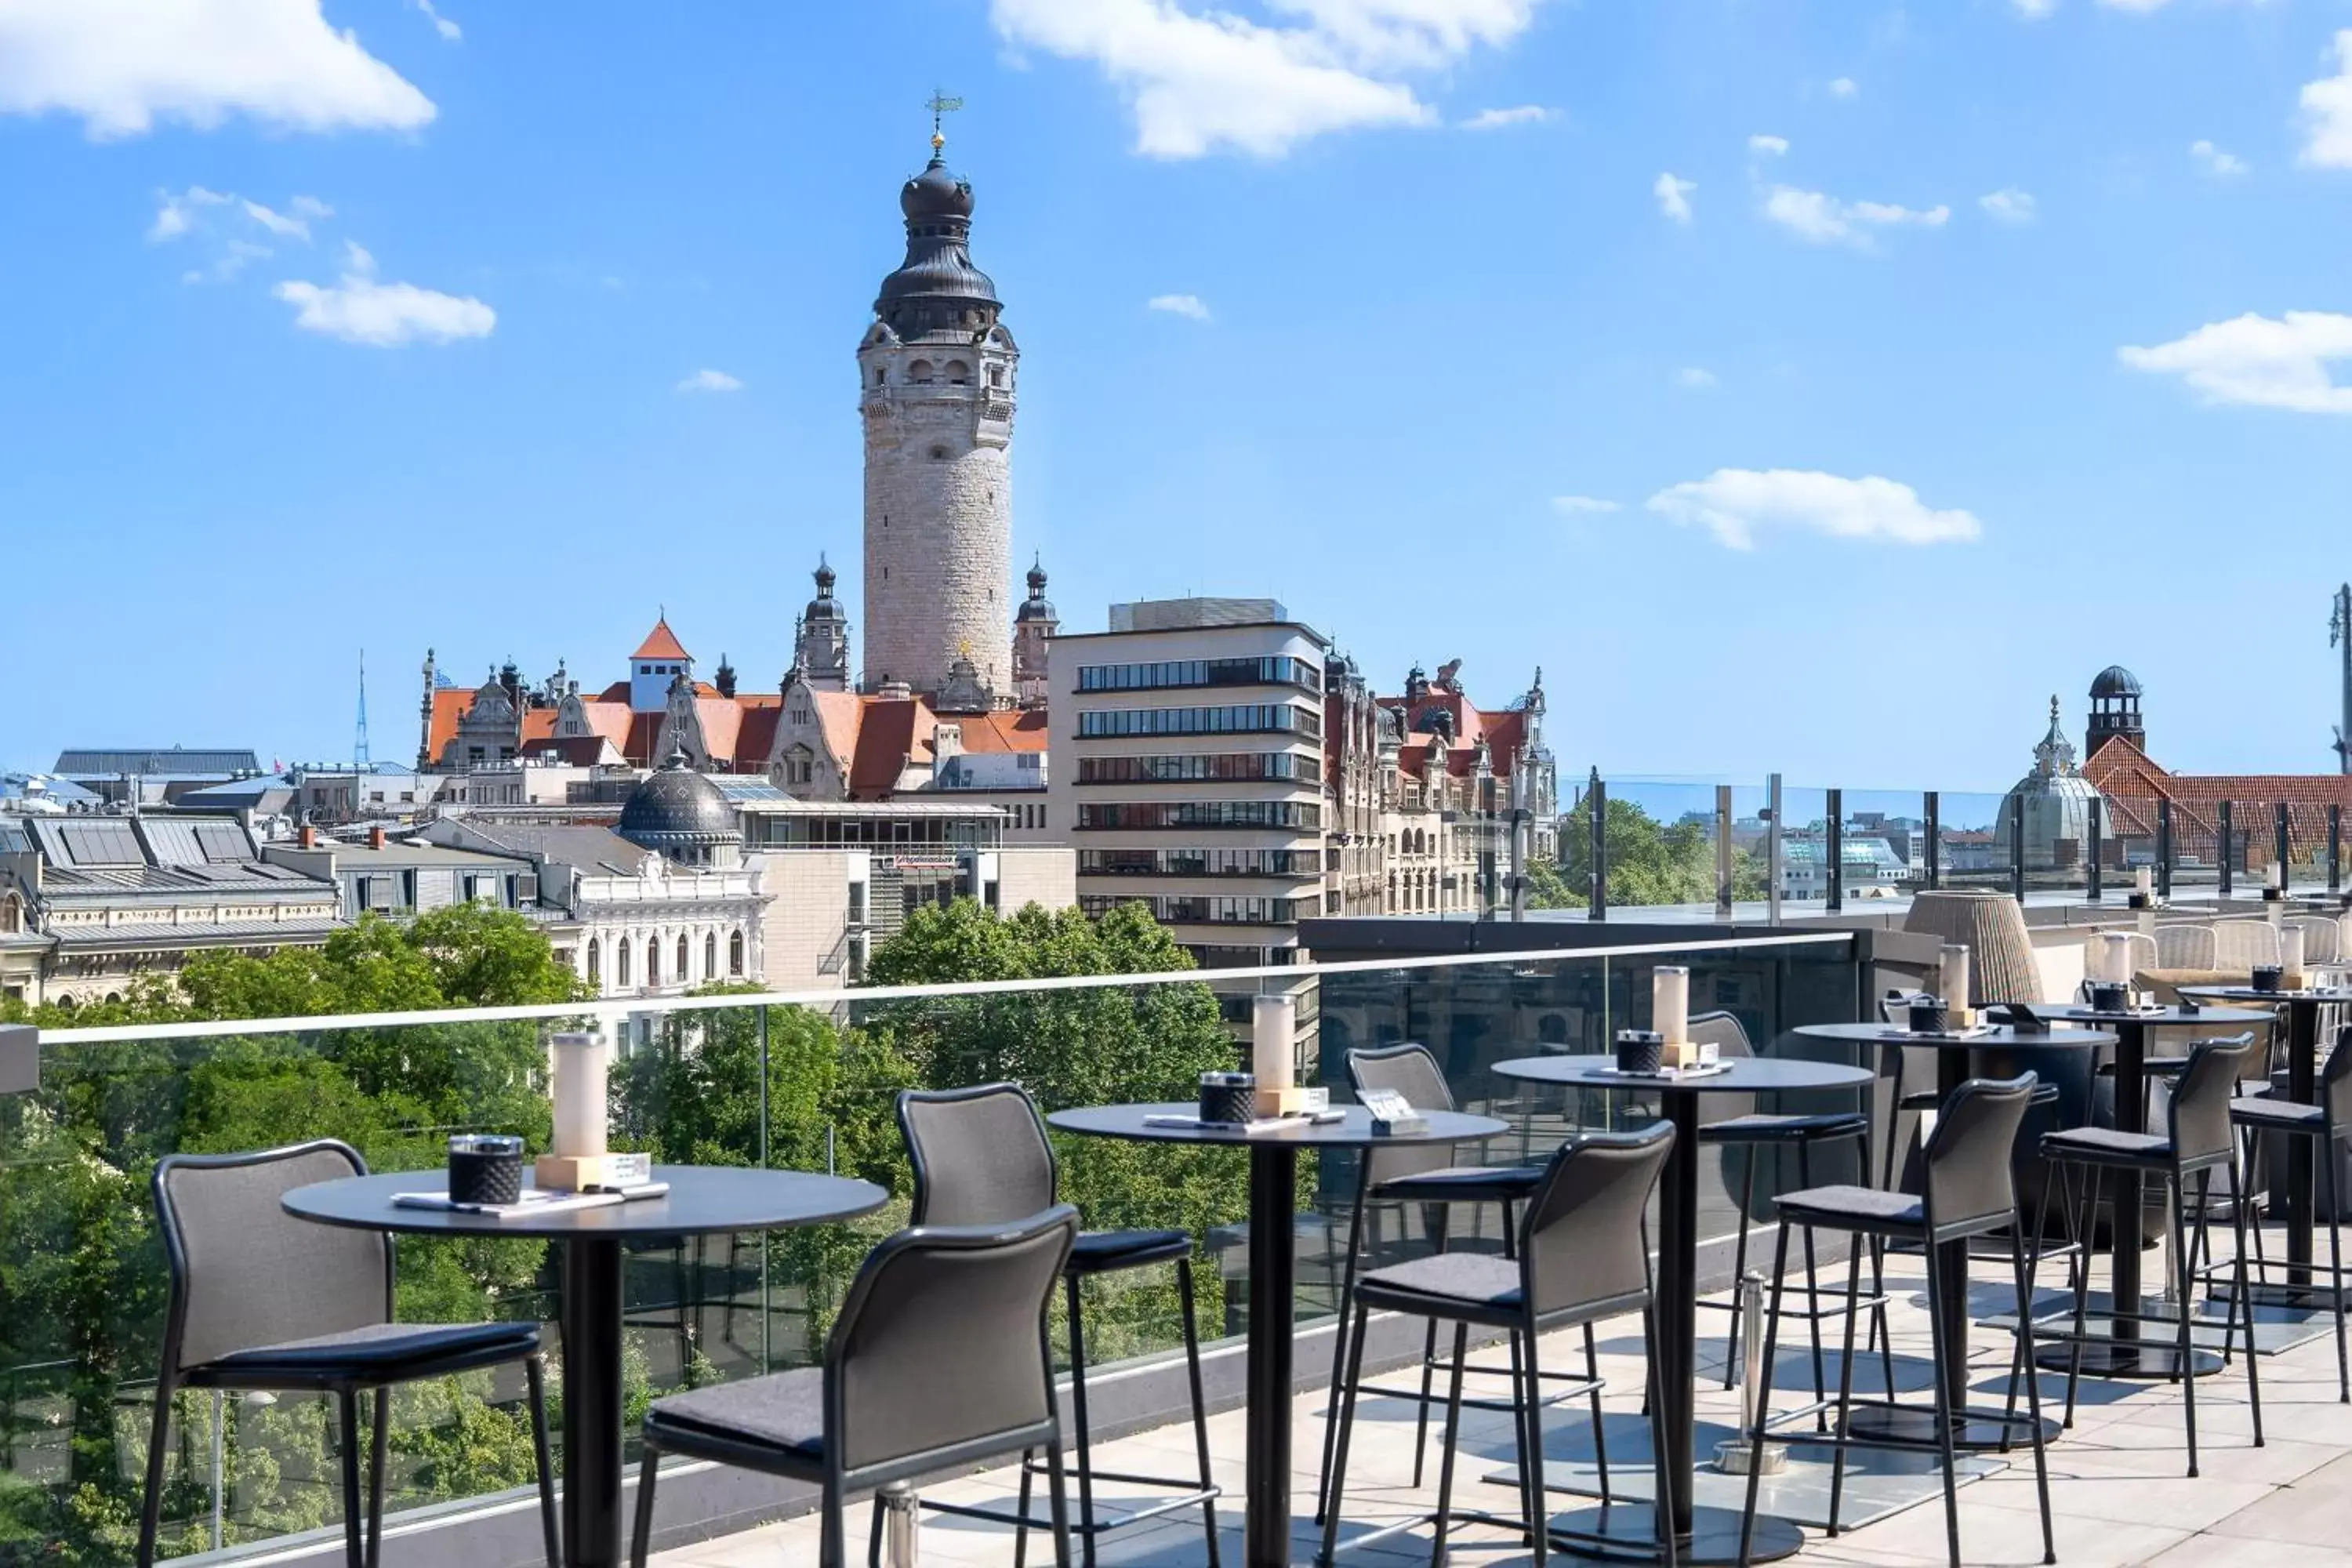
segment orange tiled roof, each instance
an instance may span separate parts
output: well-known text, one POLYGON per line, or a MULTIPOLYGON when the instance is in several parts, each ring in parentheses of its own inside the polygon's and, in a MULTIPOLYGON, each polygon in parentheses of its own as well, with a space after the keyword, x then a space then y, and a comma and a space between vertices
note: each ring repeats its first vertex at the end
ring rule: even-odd
POLYGON ((2121 836, 2152 837, 2156 832, 2159 799, 2171 802, 2175 841, 2180 851, 2202 857, 2218 846, 2220 805, 2231 803, 2233 832, 2249 836, 2252 858, 2266 860, 2274 808, 2281 802, 2288 805, 2290 847, 2299 855, 2326 844, 2327 808, 2332 805, 2352 810, 2352 776, 2338 774, 2298 775, 2192 775, 2171 773, 2154 763, 2130 737, 2119 736, 2107 740, 2083 767, 2084 775, 2109 804, 2113 831, 2121 836))
POLYGON ((635 659, 671 659, 689 661, 691 658, 668 626, 665 616, 659 619, 643 644, 631 657, 635 659))
POLYGON ((1023 709, 950 716, 951 721, 961 726, 963 747, 967 752, 1043 752, 1047 745, 1047 715, 1044 709, 1023 709))

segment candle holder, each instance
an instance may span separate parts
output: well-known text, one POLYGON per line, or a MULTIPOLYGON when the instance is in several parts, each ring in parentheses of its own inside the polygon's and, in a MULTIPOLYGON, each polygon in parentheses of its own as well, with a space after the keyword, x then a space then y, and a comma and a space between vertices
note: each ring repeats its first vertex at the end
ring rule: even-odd
POLYGON ((2267 994, 2278 993, 2282 988, 2284 972, 2281 965, 2255 965, 2251 972, 2251 989, 2267 994))
POLYGON ((516 1204, 520 1198, 524 1140, 511 1135, 470 1133, 454 1134, 447 1139, 447 1194, 453 1205, 499 1205, 516 1204))
POLYGON ((1943 997, 1921 996, 1911 1001, 1906 1011, 1909 1032, 1918 1035, 1941 1035, 1948 1032, 1949 1026, 1948 1009, 1943 997))
POLYGON ((1198 1115, 1202 1123, 1223 1125, 1244 1125, 1254 1119, 1256 1080, 1254 1074, 1234 1072, 1206 1072, 1201 1075, 1199 1085, 1198 1115))
POLYGON ((2147 893, 2134 891, 2127 897, 2127 908, 2133 910, 2151 910, 2157 907, 2153 896, 2147 893))
POLYGON ((1665 1043, 1662 1035, 1656 1030, 1624 1029, 1617 1032, 1615 1038, 1616 1065, 1621 1072, 1636 1075, 1656 1075, 1661 1068, 1665 1043))
POLYGON ((2098 982, 2090 986, 2091 1005, 2095 1010, 2104 1013, 2123 1013, 2130 1007, 2130 990, 2126 984, 2116 982, 2098 982))

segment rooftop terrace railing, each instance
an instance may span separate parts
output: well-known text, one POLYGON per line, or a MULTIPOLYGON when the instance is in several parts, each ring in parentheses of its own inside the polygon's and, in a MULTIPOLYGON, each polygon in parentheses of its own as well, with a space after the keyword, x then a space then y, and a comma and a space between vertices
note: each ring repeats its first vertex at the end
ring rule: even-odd
MULTIPOLYGON (((881 1182, 892 1205, 857 1225, 643 1247, 626 1262, 628 1408, 661 1392, 813 1362, 856 1263, 875 1239, 904 1222, 908 1182, 891 1109, 900 1088, 1017 1079, 1046 1106, 1190 1098, 1200 1070, 1231 1066, 1237 1047, 1201 972, 58 1030, 39 1037, 40 1084, 0 1106, 0 1563, 94 1564, 129 1561, 167 1290, 148 1188, 153 1163, 167 1152, 263 1148, 325 1135, 347 1139, 379 1170, 437 1170, 451 1131, 515 1131, 543 1150, 550 1131, 546 1037, 558 1027, 602 1027, 616 1043, 609 1105, 614 1142, 671 1161, 836 1171, 881 1182)), ((1416 955, 1219 973, 1315 998, 1300 1046, 1305 1070, 1339 1088, 1348 1048, 1412 1039, 1433 1047, 1465 1108, 1490 1109, 1512 1125, 1487 1158, 1538 1160, 1575 1131, 1623 1113, 1572 1095, 1528 1096, 1489 1070, 1509 1056, 1605 1049, 1615 1027, 1647 1023, 1652 968, 1671 961, 1692 970, 1692 1006, 1732 1011, 1763 1050, 1790 1050, 1795 1025, 1852 1018, 1870 994, 1869 932, 1820 932, 1460 956, 1416 955)), ((328 1410, 310 1396, 242 1397, 182 1396, 167 1458, 165 1553, 325 1562, 340 1550, 340 1491, 328 1410)), ((388 1480, 392 1532, 451 1531, 438 1560, 489 1563, 530 1559, 530 1436, 518 1379, 481 1372, 396 1394, 388 1480)), ((1179 1226, 1198 1238, 1203 1330, 1230 1341, 1244 1328, 1245 1204, 1237 1155, 1072 1139, 1061 1148, 1063 1189, 1093 1226, 1179 1226)), ((400 1240, 400 1313, 414 1320, 553 1320, 562 1272, 538 1240, 400 1240)), ((1304 1331, 1333 1311, 1353 1169, 1338 1154, 1302 1181, 1296 1314, 1304 1331)), ((1107 1286, 1088 1307, 1090 1362, 1165 1358, 1181 1342, 1174 1289, 1148 1273, 1107 1286)), ((1740 1173, 1709 1152, 1703 1233, 1736 1231, 1740 1173)), ((692 1490, 664 1486, 665 1518, 694 1529, 692 1490)), ((1387 1246, 1424 1247, 1417 1215, 1387 1246)), ((735 1503, 705 1501, 701 1527, 713 1527, 735 1503)), ((1454 1244, 1495 1247, 1487 1229, 1454 1244)))

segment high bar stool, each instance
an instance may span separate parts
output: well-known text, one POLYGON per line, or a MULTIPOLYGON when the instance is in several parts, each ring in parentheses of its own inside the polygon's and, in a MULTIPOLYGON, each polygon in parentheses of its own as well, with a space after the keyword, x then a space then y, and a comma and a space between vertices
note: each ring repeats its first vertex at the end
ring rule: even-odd
MULTIPOLYGON (((1641 1221, 1674 1142, 1672 1123, 1659 1121, 1635 1132, 1593 1134, 1559 1148, 1527 1199, 1513 1258, 1480 1253, 1435 1254, 1367 1273, 1356 1284, 1345 1389, 1336 1423, 1337 1443, 1318 1563, 1328 1568, 1336 1554, 1367 1321, 1375 1309, 1421 1316, 1454 1325, 1437 1502, 1432 1512, 1384 1525, 1349 1543, 1351 1550, 1425 1523, 1433 1525, 1432 1568, 1444 1564, 1448 1527, 1458 1519, 1505 1523, 1490 1515, 1456 1511, 1452 1499, 1468 1331, 1473 1326, 1503 1331, 1524 1347, 1511 1372, 1521 1516, 1516 1523, 1528 1538, 1535 1568, 1544 1568, 1550 1542, 1543 1476, 1538 1323, 1585 1324, 1638 1310, 1643 1317, 1650 1394, 1656 1400, 1659 1358, 1650 1262, 1641 1221)), ((1658 1539, 1666 1568, 1677 1568, 1670 1468, 1661 1450, 1654 1455, 1660 1485, 1654 1505, 1658 1539)))
MULTIPOLYGON (((1366 1149, 1360 1159, 1334 1343, 1330 1398, 1341 1396, 1356 1279, 1362 1260, 1380 1252, 1377 1215, 1386 1208, 1422 1205, 1435 1252, 1444 1253, 1449 1242, 1448 1205, 1499 1205, 1503 1258, 1512 1258, 1516 1246, 1514 1205, 1524 1201, 1545 1177, 1547 1165, 1499 1167, 1455 1165, 1454 1146, 1409 1143, 1391 1148, 1366 1149)), ((1345 1063, 1356 1095, 1381 1089, 1395 1091, 1415 1109, 1452 1110, 1456 1101, 1431 1051, 1420 1044, 1350 1050, 1345 1063)), ((1422 1484, 1430 1408, 1444 1400, 1433 1389, 1434 1374, 1449 1366, 1437 1356, 1437 1323, 1428 1322, 1418 1390, 1368 1385, 1365 1391, 1416 1404, 1413 1485, 1422 1484)), ((1585 1373, 1547 1373, 1551 1379, 1577 1385, 1561 1397, 1590 1396, 1601 1483, 1606 1491, 1608 1470, 1597 1350, 1591 1325, 1584 1324, 1585 1373)), ((1337 1421, 1328 1421, 1315 1521, 1324 1521, 1336 1443, 1337 1421)), ((1512 1409, 1508 1403, 1472 1398, 1464 1402, 1471 1409, 1512 1409)), ((1515 1379, 1520 1351, 1516 1335, 1509 1345, 1515 1379)))
MULTIPOLYGON (((1831 1446, 1833 1450, 1828 1531, 1837 1535, 1848 1446, 1935 1452, 1941 1461, 1950 1563, 1960 1565, 1954 1421, 1971 1413, 1954 1410, 1943 1370, 1949 1357, 1965 1357, 1967 1345, 1944 1342, 1944 1292, 1965 1288, 1963 1281, 1945 1279, 1941 1247, 2004 1231, 2010 1236, 2021 1357, 2030 1331, 2031 1268, 2017 1222, 2012 1151, 2036 1081, 2031 1072, 2011 1080, 1971 1079, 1947 1098, 1923 1153, 1922 1193, 1916 1195, 1859 1186, 1825 1186, 1780 1196, 1772 1298, 1762 1355, 1765 1368, 1774 1363, 1791 1227, 1826 1228, 1883 1243, 1906 1239, 1919 1247, 1925 1257, 1933 1350, 1936 1437, 1921 1439, 1875 1433, 1864 1440, 1849 1437, 1854 1318, 1848 1316, 1834 1417, 1824 1433, 1784 1433, 1779 1441, 1831 1446)), ((2029 1376, 2030 1415, 2021 1424, 2012 1412, 1972 1417, 2030 1426, 2046 1564, 2055 1558, 2038 1386, 2029 1376)), ((1750 1464, 1738 1563, 1749 1563, 1763 1465, 1750 1464)), ((1771 1436, 1775 1418, 1759 1406, 1746 1434, 1754 1453, 1771 1436)), ((1849 1253, 1849 1292, 1859 1292, 1862 1249, 1849 1253)), ((1800 1410, 1776 1418, 1783 1423, 1809 1412, 1800 1410)), ((1895 1407, 1892 1397, 1864 1406, 1895 1407)))
MULTIPOLYGON (((2305 1105, 2269 1096, 2236 1099, 2231 1105, 2231 1121, 2244 1136, 2244 1169, 2249 1184, 2262 1152, 2262 1139, 2267 1135, 2316 1140, 2322 1194, 2328 1216, 2330 1260, 2326 1267, 2310 1266, 2311 1274, 2326 1273, 2336 1323, 2340 1401, 2352 1404, 2352 1360, 2347 1360, 2345 1272, 2341 1248, 2338 1169, 2340 1144, 2352 1141, 2352 1026, 2341 1030, 2321 1073, 2318 1104, 2305 1105)), ((2251 1227, 2254 1242, 2253 1271, 2266 1283, 2274 1266, 2263 1255, 2259 1224, 2251 1227)))
MULTIPOLYGON (((2194 1283, 2200 1273, 2187 1237, 2191 1178, 2196 1182, 2195 1207, 2200 1247, 2210 1211, 2210 1192, 2212 1174, 2231 1168, 2234 1152, 2231 1108, 2237 1079, 2251 1047, 2211 1040, 2193 1049, 2168 1108, 2168 1134, 2132 1133, 2111 1128, 2080 1127, 2046 1133, 2040 1143, 2046 1161, 2082 1168, 2084 1197, 2075 1240, 2086 1243, 2095 1225, 2102 1182, 2112 1172, 2118 1188, 2116 1202, 2136 1202, 2142 1179, 2161 1178, 2168 1189, 2172 1267, 2178 1286, 2175 1378, 2182 1384, 2189 1477, 2199 1475, 2192 1340, 2194 1283)), ((2236 1277, 2224 1332, 2225 1355, 2242 1310, 2253 1447, 2264 1446, 2247 1266, 2246 1205, 2233 1205, 2231 1217, 2237 1232, 2237 1256, 2203 1272, 2230 1268, 2236 1277)), ((2078 1272, 2068 1328, 2054 1331, 2036 1325, 2036 1337, 2070 1343, 2065 1422, 2073 1425, 2083 1346, 2093 1339, 2087 1328, 2088 1268, 2078 1272)), ((2138 1303, 2110 1302, 2111 1321, 2146 1322, 2138 1303)))
MULTIPOLYGON (((1079 1231, 1065 1266, 1072 1385, 1072 1439, 1078 1504, 1071 1529, 1087 1568, 1095 1563, 1097 1535, 1197 1504, 1202 1508, 1209 1568, 1220 1563, 1214 1500, 1221 1493, 1212 1476, 1191 1269, 1192 1237, 1180 1230, 1079 1231), (1097 1471, 1091 1462, 1081 1283, 1087 1276, 1173 1264, 1181 1300, 1198 1468, 1197 1479, 1097 1471), (1097 1479, 1149 1487, 1178 1489, 1178 1495, 1106 1521, 1095 1517, 1092 1484, 1097 1479)), ((982 1226, 1015 1223, 1055 1205, 1058 1169, 1045 1123, 1027 1092, 1016 1084, 1001 1083, 963 1089, 901 1091, 896 1108, 915 1177, 910 1226, 982 1226)), ((1017 1524, 1016 1564, 1025 1558, 1033 1478, 1041 1468, 1033 1455, 1024 1454, 1016 1512, 924 1500, 923 1506, 943 1512, 1017 1524)))

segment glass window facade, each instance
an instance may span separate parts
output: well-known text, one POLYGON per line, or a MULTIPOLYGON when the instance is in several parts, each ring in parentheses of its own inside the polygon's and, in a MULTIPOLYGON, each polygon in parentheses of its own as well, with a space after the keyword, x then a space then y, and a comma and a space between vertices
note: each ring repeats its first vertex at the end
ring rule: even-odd
POLYGON ((1080 692, 1136 690, 1247 685, 1286 685, 1318 693, 1321 689, 1321 672, 1318 664, 1285 656, 1171 660, 1080 666, 1077 688, 1080 692))
POLYGON ((1205 828, 1314 830, 1321 826, 1321 808, 1318 803, 1292 802, 1228 801, 1084 804, 1079 806, 1078 828, 1111 830, 1130 829, 1205 828))
POLYGON ((1211 895, 1140 897, 1121 895, 1082 894, 1079 902, 1083 912, 1097 919, 1125 904, 1140 903, 1147 907, 1156 919, 1166 923, 1256 925, 1286 925, 1296 923, 1296 904, 1290 898, 1211 895))
POLYGON ((1312 709, 1288 704, 1276 703, 1164 709, 1089 710, 1079 712, 1079 733, 1083 737, 1108 737, 1232 733, 1291 733, 1319 740, 1322 716, 1312 709))
POLYGON ((1307 850, 1190 847, 1172 849, 1087 849, 1079 851, 1078 876, 1258 877, 1311 877, 1317 874, 1315 853, 1307 850))
POLYGON ((1323 767, 1319 754, 1292 752, 1271 752, 1096 757, 1079 759, 1078 784, 1288 781, 1320 783, 1323 767))

